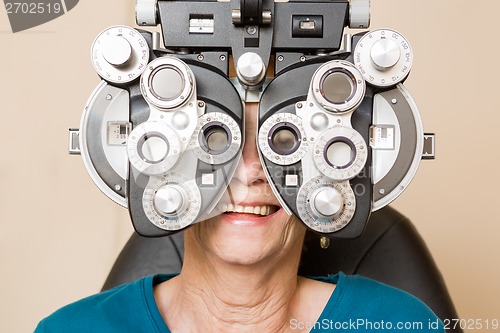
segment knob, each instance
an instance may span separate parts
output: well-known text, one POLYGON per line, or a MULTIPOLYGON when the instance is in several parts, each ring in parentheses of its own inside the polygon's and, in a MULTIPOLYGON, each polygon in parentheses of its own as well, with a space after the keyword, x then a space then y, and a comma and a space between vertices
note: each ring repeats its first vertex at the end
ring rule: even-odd
POLYGON ((136 5, 136 23, 141 26, 155 26, 158 24, 157 17, 157 0, 137 0, 136 5))
POLYGON ((370 23, 370 0, 350 0, 350 12, 349 27, 352 29, 365 29, 369 27, 370 23))
POLYGON ((401 53, 400 49, 398 45, 394 40, 386 39, 381 39, 376 42, 372 47, 370 53, 371 59, 376 68, 381 71, 384 71, 389 69, 396 65, 400 59, 401 53))
POLYGON ((168 184, 170 185, 165 185, 158 189, 158 190, 155 194, 154 201, 154 205, 157 211, 161 214, 165 216, 170 216, 177 215, 183 212, 184 205, 185 201, 183 193, 184 192, 179 186, 168 184))
POLYGON ((385 87, 394 86, 406 79, 411 69, 413 61, 413 53, 410 45, 404 36, 393 30, 387 29, 379 29, 367 33, 363 35, 356 45, 354 52, 354 63, 357 68, 362 74, 367 83, 379 87, 385 87))
POLYGON ((329 187, 322 187, 317 190, 313 195, 311 199, 311 206, 313 210, 317 214, 322 217, 329 218, 336 216, 342 212, 344 203, 344 200, 341 193, 339 193, 336 189, 329 187))
POLYGON ((94 67, 98 74, 105 80, 112 83, 123 84, 136 80, 143 72, 149 60, 149 48, 145 38, 140 32, 127 26, 113 26, 104 30, 97 36, 92 45, 91 52, 91 60, 94 67))
POLYGON ((253 87, 257 86, 261 83, 265 76, 266 70, 264 63, 261 57, 257 54, 253 52, 247 52, 240 56, 237 62, 236 70, 238 78, 244 86, 253 87))
POLYGON ((111 37, 103 47, 102 51, 104 59, 110 64, 117 67, 122 66, 129 62, 132 56, 132 48, 130 44, 124 37, 120 36, 111 37))

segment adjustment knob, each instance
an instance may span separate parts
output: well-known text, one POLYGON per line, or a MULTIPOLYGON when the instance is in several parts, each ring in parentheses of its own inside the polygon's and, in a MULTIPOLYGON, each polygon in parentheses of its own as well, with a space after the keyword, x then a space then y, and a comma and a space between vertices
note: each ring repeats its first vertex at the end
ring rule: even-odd
POLYGON ((383 71, 387 70, 391 68, 397 64, 401 56, 401 52, 399 47, 394 40, 386 39, 381 39, 376 42, 372 47, 370 53, 371 59, 373 63, 378 70, 383 71))
POLYGON ((413 53, 409 42, 400 34, 394 30, 384 29, 379 29, 367 33, 363 35, 356 45, 354 52, 354 63, 357 68, 362 74, 366 82, 374 86, 383 87, 395 86, 405 80, 411 69, 413 61, 413 53))
POLYGON ((105 80, 112 83, 123 84, 136 80, 143 72, 149 60, 149 48, 147 42, 140 32, 132 28, 125 26, 113 26, 101 32, 94 41, 91 50, 91 59, 96 72, 105 80))
POLYGON ((322 217, 326 218, 330 218, 338 215, 342 212, 344 204, 344 200, 342 194, 335 189, 330 187, 323 187, 316 190, 313 194, 311 198, 311 207, 315 213, 322 217))
POLYGON ((163 186, 159 188, 154 197, 154 206, 157 211, 161 214, 165 216, 171 216, 181 214, 184 210, 185 199, 183 193, 184 191, 179 187, 175 185, 168 184, 163 186))
POLYGON ((117 67, 125 65, 132 57, 132 48, 130 44, 124 37, 120 36, 112 36, 103 47, 102 51, 104 59, 110 64, 117 67))
POLYGON ((257 54, 253 52, 247 52, 240 56, 237 62, 236 70, 238 78, 244 86, 254 87, 260 84, 265 77, 266 71, 265 65, 261 57, 257 54))
POLYGON ((350 9, 349 28, 354 29, 365 29, 369 27, 370 23, 370 0, 350 0, 350 9))
POLYGON ((158 24, 157 17, 157 0, 137 0, 136 5, 136 23, 141 26, 155 26, 158 24))

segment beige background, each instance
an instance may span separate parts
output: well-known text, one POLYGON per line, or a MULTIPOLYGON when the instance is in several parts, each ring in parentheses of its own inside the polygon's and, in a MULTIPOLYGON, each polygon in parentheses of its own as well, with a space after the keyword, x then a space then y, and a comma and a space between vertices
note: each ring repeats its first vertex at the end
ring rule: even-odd
MULTIPOLYGON (((2 269, 0 276, 0 332, 31 332, 39 320, 61 306, 99 290, 115 258, 132 231, 127 212, 103 196, 86 173, 80 157, 67 155, 67 128, 78 127, 83 105, 99 81, 88 59, 91 41, 102 29, 115 24, 134 24, 134 0, 82 1, 70 12, 54 21, 22 33, 11 34, 4 9, 0 10, 0 99, 0 262, 2 269)), ((472 1, 463 0, 372 0, 372 28, 386 27, 398 30, 411 42, 415 55, 414 68, 406 84, 419 106, 426 130, 438 134, 437 160, 423 162, 409 189, 393 204, 413 220, 426 241, 442 272, 461 317, 468 319, 500 319, 500 274, 498 238, 500 234, 498 207, 500 176, 498 172, 500 107, 498 20, 500 2, 496 0, 472 1)))

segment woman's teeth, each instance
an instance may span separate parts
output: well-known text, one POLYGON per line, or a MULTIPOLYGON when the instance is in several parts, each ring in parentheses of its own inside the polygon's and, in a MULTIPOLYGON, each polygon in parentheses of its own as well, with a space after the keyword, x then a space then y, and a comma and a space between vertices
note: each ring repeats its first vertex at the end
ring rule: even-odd
POLYGON ((265 216, 275 213, 280 207, 274 206, 270 206, 266 205, 262 206, 245 206, 229 204, 222 204, 218 206, 220 213, 230 212, 245 213, 260 215, 265 216))

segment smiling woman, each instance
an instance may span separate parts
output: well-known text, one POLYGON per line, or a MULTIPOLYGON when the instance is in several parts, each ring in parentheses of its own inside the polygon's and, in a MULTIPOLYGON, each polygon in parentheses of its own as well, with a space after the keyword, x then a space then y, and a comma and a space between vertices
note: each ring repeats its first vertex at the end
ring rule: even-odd
POLYGON ((425 332, 444 332, 442 324, 427 306, 414 297, 402 291, 359 276, 347 276, 341 273, 328 277, 310 279, 296 276, 306 229, 297 219, 287 214, 273 193, 260 163, 256 145, 257 104, 251 103, 245 107, 246 120, 245 125, 246 142, 243 149, 243 157, 219 206, 221 214, 185 230, 185 250, 183 267, 180 274, 151 276, 87 298, 67 306, 40 322, 36 332, 173 332, 177 333, 190 332, 328 332, 340 327, 346 332, 366 331, 380 326, 396 328, 403 332, 414 332, 414 326, 405 326, 400 323, 417 323, 425 332))

